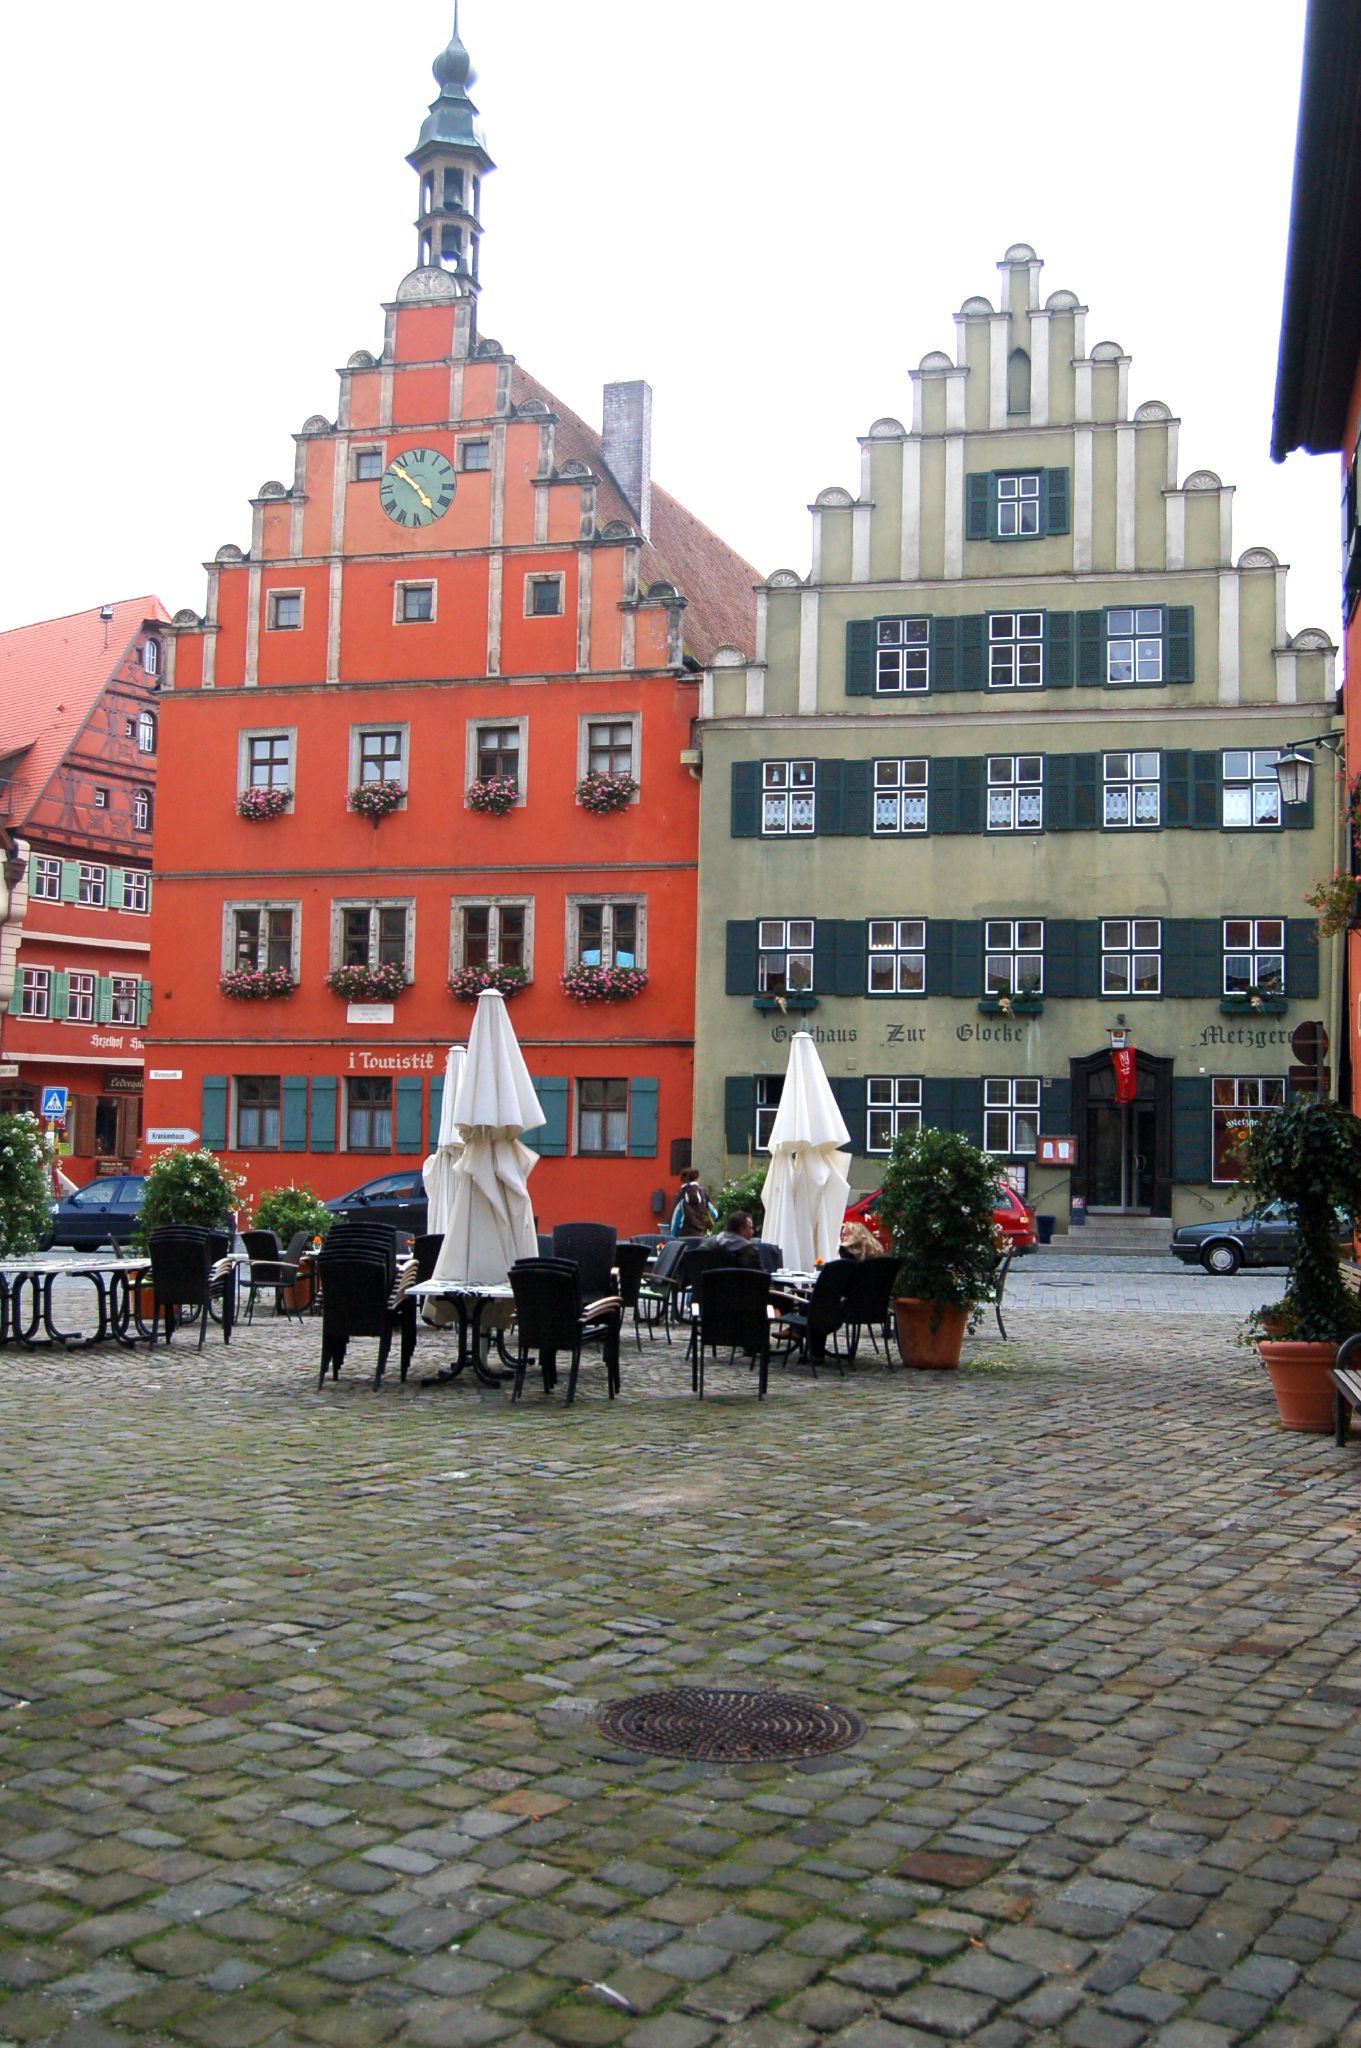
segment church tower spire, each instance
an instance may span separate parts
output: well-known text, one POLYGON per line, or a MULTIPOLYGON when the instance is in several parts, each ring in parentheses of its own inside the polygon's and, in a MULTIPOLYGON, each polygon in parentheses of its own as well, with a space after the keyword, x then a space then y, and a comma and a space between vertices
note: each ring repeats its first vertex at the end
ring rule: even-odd
POLYGON ((416 147, 407 158, 419 178, 418 268, 436 267, 457 276, 472 293, 479 291, 480 207, 482 175, 495 168, 483 140, 476 108, 467 91, 477 78, 458 30, 458 9, 456 0, 454 28, 450 42, 434 61, 433 72, 439 91, 422 126, 416 147))

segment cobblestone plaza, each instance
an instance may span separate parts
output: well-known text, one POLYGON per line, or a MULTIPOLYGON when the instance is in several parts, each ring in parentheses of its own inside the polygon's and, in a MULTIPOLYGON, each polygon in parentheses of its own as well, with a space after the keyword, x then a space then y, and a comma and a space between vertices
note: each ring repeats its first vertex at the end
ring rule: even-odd
MULTIPOLYGON (((315 1392, 319 1332, 266 1319, 198 1352, 191 1331, 167 1351, 5 1352, 0 1397, 8 1473, 0 1626, 0 2041, 250 2048, 255 2044, 625 2044, 625 2048, 926 2048, 931 2044, 1300 2048, 1361 2041, 1357 1507, 1361 1451, 1279 1431, 1261 1365, 1233 1343, 1234 1317, 1272 1283, 1147 1277, 1153 1311, 1114 1305, 1113 1282, 1016 1275, 1006 1344, 985 1328, 958 1373, 776 1374, 761 1406, 745 1372, 719 1365, 703 1405, 692 1399, 680 1347, 625 1345, 623 1400, 609 1407, 594 1359, 571 1413, 557 1399, 370 1384, 364 1343, 338 1387, 315 1392), (857 1708, 869 1728, 855 1748, 802 1763, 723 1766, 620 1753, 594 1731, 595 1703, 678 1682, 781 1687, 857 1708)), ((416 1371, 443 1361, 448 1339, 425 1334, 416 1371)))

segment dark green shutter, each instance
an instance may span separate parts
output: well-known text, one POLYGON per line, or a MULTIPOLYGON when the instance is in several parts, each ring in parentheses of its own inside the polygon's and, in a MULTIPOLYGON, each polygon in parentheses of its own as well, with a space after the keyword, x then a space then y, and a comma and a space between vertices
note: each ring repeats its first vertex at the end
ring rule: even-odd
POLYGON ((1191 825, 1198 829, 1215 829, 1220 825, 1222 777, 1220 754, 1213 751, 1194 751, 1191 757, 1191 825))
POLYGON ((336 1150, 338 1083, 332 1076, 312 1079, 311 1093, 309 1149, 314 1152, 331 1152, 336 1150))
POLYGON ((926 1077, 923 1083, 923 1122, 926 1127, 939 1130, 953 1129, 951 1080, 944 1078, 926 1077))
POLYGON ((928 765, 928 829, 930 833, 952 834, 959 831, 959 762, 954 756, 931 759, 928 765))
POLYGON ((1191 818, 1191 768, 1192 756, 1189 750, 1175 749, 1163 751, 1161 769, 1161 822, 1164 827, 1175 828, 1189 825, 1191 818))
POLYGON ((1076 976, 1076 939, 1077 925, 1075 920, 1050 918, 1045 921, 1043 955, 1043 992, 1046 997, 1065 998, 1077 995, 1076 976))
POLYGON ((1063 468, 1049 468, 1041 472, 1041 532, 1047 535, 1067 535, 1070 527, 1069 502, 1069 472, 1063 468))
POLYGON ((1290 998, 1316 998, 1319 992, 1319 941, 1315 920, 1291 918, 1286 920, 1285 951, 1285 993, 1290 998))
POLYGON ((1191 683, 1194 679, 1194 612, 1191 606, 1168 606, 1165 615, 1165 661, 1164 680, 1169 683, 1191 683))
POLYGON ((94 1016, 97 1023, 109 1023, 112 1018, 113 994, 112 977, 97 976, 96 981, 94 1005, 94 1016))
POLYGON ((1101 756, 1094 754, 1074 755, 1073 820, 1076 829, 1093 830, 1100 825, 1102 812, 1101 756))
POLYGON ((1194 921, 1187 919, 1163 919, 1161 930, 1161 987, 1163 996, 1169 998, 1185 998, 1195 994, 1194 981, 1195 950, 1194 945, 1194 921))
POLYGON ((308 1082, 305 1076, 285 1075, 281 1082, 281 1150, 300 1152, 307 1150, 307 1124, 308 1082))
POLYGON ((958 764, 957 831, 977 833, 984 829, 986 759, 980 756, 960 757, 958 764))
POLYGON ((1044 762, 1044 824, 1048 831, 1067 831, 1075 826, 1075 788, 1077 755, 1046 755, 1044 762))
POLYGON ((983 829, 985 761, 981 756, 936 758, 932 761, 929 770, 929 825, 932 833, 976 833, 983 829))
POLYGON ((531 1082, 545 1115, 545 1123, 523 1133, 523 1142, 542 1157, 565 1157, 567 1150, 569 1081, 563 1077, 543 1077, 531 1075, 531 1082))
POLYGON ((418 1076, 402 1076, 397 1078, 395 1086, 395 1131, 397 1152, 404 1154, 422 1153, 422 1079, 418 1076))
POLYGON ((1100 994, 1100 943, 1101 929, 1099 920, 1076 920, 1074 926, 1075 936, 1074 959, 1074 995, 1090 998, 1100 994))
POLYGON ((1219 919, 1191 919, 1193 952, 1192 995, 1199 997, 1218 997, 1223 993, 1224 963, 1223 924, 1219 919))
POLYGON ((987 687, 987 645, 988 623, 986 615, 969 615, 960 620, 960 652, 959 687, 964 690, 981 690, 987 687))
POLYGON ((956 617, 932 617, 929 626, 929 684, 932 692, 954 691, 960 687, 960 638, 961 620, 956 617))
POLYGON ((1060 1136, 1072 1134, 1071 1082, 1065 1077, 1052 1079, 1041 1089, 1041 1131, 1046 1135, 1060 1136))
POLYGON ((846 634, 846 694, 874 695, 876 686, 876 674, 877 620, 856 620, 848 623, 846 634))
POLYGON ((992 509, 995 498, 994 478, 988 473, 971 473, 966 476, 966 538, 972 540, 986 540, 995 536, 992 509))
POLYGON ((68 1021, 70 988, 70 971, 54 970, 51 977, 51 989, 49 1013, 50 1018, 57 1021, 68 1021))
POLYGON ((984 926, 981 920, 955 920, 950 994, 959 997, 978 999, 983 993, 984 926))
POLYGON ((864 1156, 866 1152, 866 1129, 865 1084, 863 1077, 829 1076, 833 1094, 849 1132, 850 1149, 855 1156, 864 1156))
POLYGON ((658 1136, 658 1101, 659 1085, 656 1078, 641 1077, 631 1080, 629 1092, 629 1157, 656 1157, 658 1136))
POLYGON ((761 789, 762 763, 738 761, 732 765, 731 816, 731 837, 759 836, 761 819, 761 789))
POLYGON ((7 1014, 20 1017, 23 1013, 23 975, 21 970, 16 966, 12 991, 8 1006, 7 1014))
POLYGON ((813 948, 813 994, 826 995, 836 991, 837 946, 839 920, 820 918, 814 921, 813 948))
POLYGON ((752 1144, 755 1120, 755 1080, 749 1076, 730 1076, 725 1079, 724 1094, 725 1146, 730 1154, 745 1155, 752 1144))
POLYGON ((1106 627, 1105 612, 1098 610, 1077 612, 1074 616, 1076 640, 1076 682, 1083 686, 1104 684, 1107 676, 1106 649, 1106 627))
POLYGON ((926 994, 931 995, 943 995, 952 992, 955 920, 931 917, 927 922, 926 937, 926 994))
POLYGON ((1211 1084, 1208 1076, 1173 1077, 1172 1088, 1173 1134, 1172 1178, 1176 1183, 1208 1182, 1211 1176, 1211 1084))
POLYGON ((432 1152, 437 1149, 439 1142, 439 1128, 442 1112, 442 1101, 444 1089, 444 1075, 442 1072, 432 1076, 430 1083, 427 1126, 427 1150, 432 1152))
POLYGON ((227 1077, 204 1075, 201 1082, 200 1136, 202 1144, 206 1149, 220 1151, 227 1146, 227 1126, 229 1083, 227 1077))
POLYGON ((123 909, 125 892, 124 871, 118 868, 112 868, 108 870, 106 903, 110 909, 123 909))
POLYGON ((79 863, 72 861, 62 861, 61 868, 60 901, 67 904, 74 904, 78 902, 79 892, 79 863))
POLYGON ((139 980, 138 991, 138 1024, 143 1027, 150 1021, 153 997, 153 986, 149 979, 139 980))
POLYGON ((1044 620, 1043 678, 1045 687, 1071 687, 1074 680, 1074 615, 1067 612, 1046 612, 1044 620))
POLYGON ((815 762, 815 834, 839 837, 843 831, 843 799, 844 763, 838 759, 826 759, 815 762))
POLYGON ((836 994, 844 996, 864 996, 867 992, 867 924, 861 919, 836 922, 835 961, 833 987, 836 994))
POLYGON ((955 1077, 951 1084, 951 1127, 975 1146, 981 1145, 983 1117, 983 1084, 980 1077, 955 1077))
POLYGON ((729 920, 726 929, 726 967, 725 990, 726 994, 752 996, 756 993, 757 973, 757 923, 753 920, 729 920))
POLYGON ((842 831, 847 836, 868 836, 872 833, 873 813, 873 762, 869 760, 846 760, 840 764, 842 771, 842 831))

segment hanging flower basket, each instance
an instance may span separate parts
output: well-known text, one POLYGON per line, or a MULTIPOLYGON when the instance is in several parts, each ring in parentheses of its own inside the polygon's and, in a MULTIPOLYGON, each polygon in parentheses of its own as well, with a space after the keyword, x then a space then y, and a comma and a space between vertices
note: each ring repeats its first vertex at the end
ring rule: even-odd
POLYGON ((1331 937, 1347 929, 1357 916, 1358 878, 1344 870, 1337 870, 1320 882, 1302 899, 1316 914, 1317 934, 1320 939, 1331 937))
POLYGON ((398 781, 390 779, 362 783, 351 790, 348 799, 348 810, 368 818, 374 825, 400 807, 406 796, 405 787, 398 781))
POLYGON ((291 789, 274 787, 262 788, 252 787, 241 791, 236 800, 236 813, 243 820, 255 822, 267 821, 285 814, 292 803, 293 793, 291 789))
POLYGON ((466 968, 451 973, 447 984, 450 994, 460 1001, 474 1004, 482 993, 492 989, 508 999, 527 986, 530 978, 527 970, 522 967, 497 965, 466 968))
POLYGON ((291 996, 297 984, 289 969, 270 969, 256 970, 236 969, 223 974, 218 982, 221 995, 234 1000, 261 1000, 291 996))
POLYGON ((514 777, 496 775, 477 779, 469 784, 465 793, 467 808, 493 815, 504 815, 516 806, 519 794, 518 783, 514 777))
POLYGON ((1266 989, 1254 987, 1248 990, 1234 992, 1223 997, 1219 1004, 1220 1013, 1226 1015, 1249 1015, 1253 1014, 1278 1015, 1285 1014, 1288 1009, 1288 1000, 1278 989, 1266 989))
POLYGON ((577 802, 588 811, 600 815, 618 811, 628 807, 639 790, 639 784, 633 776, 626 774, 615 775, 598 772, 587 773, 577 785, 575 794, 577 802))
POLYGON ((408 986, 409 979, 404 966, 390 964, 376 967, 344 966, 332 970, 326 977, 326 985, 332 993, 350 1001, 384 1001, 394 999, 408 986))
POLYGON ((581 1003, 616 1002, 629 999, 641 993, 647 987, 648 975, 642 970, 600 966, 579 966, 565 971, 561 978, 561 987, 564 994, 581 1003))

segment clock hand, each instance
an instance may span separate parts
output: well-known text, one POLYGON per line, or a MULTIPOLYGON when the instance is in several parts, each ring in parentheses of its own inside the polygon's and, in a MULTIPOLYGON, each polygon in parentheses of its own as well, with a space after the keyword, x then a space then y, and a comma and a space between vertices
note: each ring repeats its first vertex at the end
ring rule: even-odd
POLYGON ((420 485, 398 461, 394 461, 392 467, 395 473, 408 483, 418 496, 425 507, 429 510, 433 510, 433 502, 420 485))

